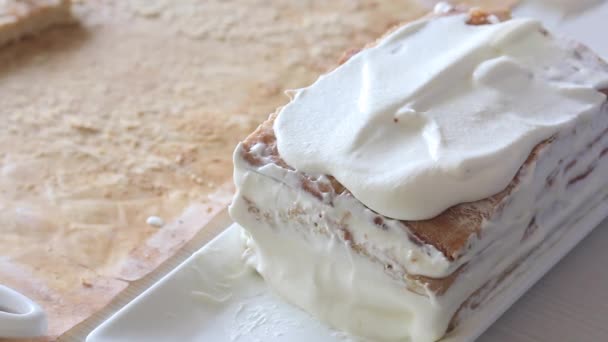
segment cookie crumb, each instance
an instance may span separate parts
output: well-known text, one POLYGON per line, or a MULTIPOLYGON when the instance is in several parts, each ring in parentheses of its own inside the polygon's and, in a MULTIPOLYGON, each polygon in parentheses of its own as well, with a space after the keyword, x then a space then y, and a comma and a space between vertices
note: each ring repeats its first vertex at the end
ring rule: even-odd
POLYGON ((147 218, 146 223, 151 226, 158 228, 162 227, 164 225, 164 221, 160 217, 156 216, 151 216, 147 218))
POLYGON ((436 14, 446 14, 452 11, 453 10, 453 6, 446 2, 438 2, 434 7, 433 12, 436 14))

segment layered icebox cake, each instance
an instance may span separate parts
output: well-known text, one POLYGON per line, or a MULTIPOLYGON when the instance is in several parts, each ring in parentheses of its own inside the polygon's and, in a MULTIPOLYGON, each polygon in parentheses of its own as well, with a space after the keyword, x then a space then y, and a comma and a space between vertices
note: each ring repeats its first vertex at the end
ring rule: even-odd
POLYGON ((606 102, 608 66, 584 46, 548 33, 536 19, 513 19, 476 10, 464 13, 450 10, 396 28, 374 43, 352 55, 308 87, 290 92, 291 99, 236 148, 234 179, 238 189, 229 213, 244 229, 245 257, 277 294, 335 328, 376 341, 436 341, 455 328, 498 293, 518 280, 517 275, 548 249, 583 215, 608 199, 608 113, 606 102))

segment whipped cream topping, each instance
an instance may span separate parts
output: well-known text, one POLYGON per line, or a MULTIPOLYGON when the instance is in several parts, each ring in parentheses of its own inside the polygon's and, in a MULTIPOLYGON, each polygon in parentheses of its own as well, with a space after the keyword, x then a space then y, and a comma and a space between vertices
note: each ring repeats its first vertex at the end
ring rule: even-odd
POLYGON ((358 53, 332 72, 322 76, 312 85, 296 92, 293 100, 282 109, 274 125, 279 153, 288 164, 303 172, 333 175, 366 206, 388 217, 405 220, 419 220, 433 217, 455 204, 485 198, 505 189, 534 146, 581 117, 597 111, 605 96, 595 89, 608 85, 607 73, 595 73, 574 51, 558 46, 534 19, 515 19, 492 25, 468 25, 466 13, 415 22, 403 26, 379 41, 377 45, 358 53))

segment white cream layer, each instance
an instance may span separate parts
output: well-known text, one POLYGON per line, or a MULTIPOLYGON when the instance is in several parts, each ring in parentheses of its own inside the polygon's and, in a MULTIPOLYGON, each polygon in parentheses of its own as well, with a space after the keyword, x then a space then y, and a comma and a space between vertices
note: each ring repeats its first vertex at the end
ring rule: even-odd
POLYGON ((288 164, 303 172, 333 175, 366 206, 388 217, 406 220, 418 220, 433 217, 455 204, 482 199, 500 191, 509 183, 534 146, 579 118, 597 110, 605 97, 594 89, 608 85, 608 73, 589 68, 582 60, 573 57, 573 50, 563 48, 542 31, 537 20, 515 19, 494 25, 466 25, 467 15, 455 15, 431 20, 422 20, 403 26, 383 39, 374 47, 362 51, 332 72, 320 77, 312 86, 297 91, 294 99, 282 109, 274 125, 280 154, 288 164))

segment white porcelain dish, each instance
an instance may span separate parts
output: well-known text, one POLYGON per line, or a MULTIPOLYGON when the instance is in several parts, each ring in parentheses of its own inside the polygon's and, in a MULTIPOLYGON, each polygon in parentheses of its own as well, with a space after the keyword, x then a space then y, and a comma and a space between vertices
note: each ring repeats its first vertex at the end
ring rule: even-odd
POLYGON ((45 313, 36 303, 20 293, 4 285, 0 285, 0 338, 25 338, 45 335, 47 328, 47 322, 45 313))

